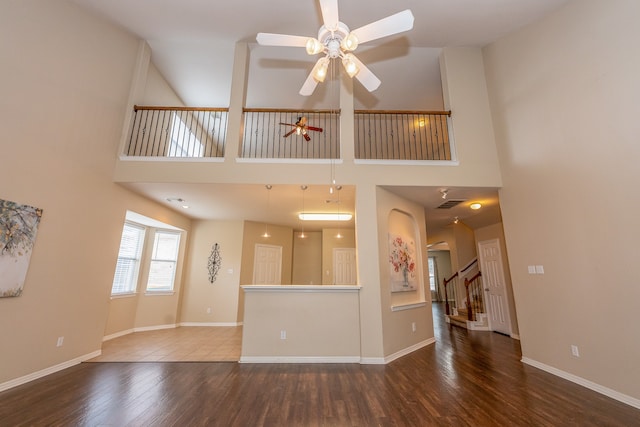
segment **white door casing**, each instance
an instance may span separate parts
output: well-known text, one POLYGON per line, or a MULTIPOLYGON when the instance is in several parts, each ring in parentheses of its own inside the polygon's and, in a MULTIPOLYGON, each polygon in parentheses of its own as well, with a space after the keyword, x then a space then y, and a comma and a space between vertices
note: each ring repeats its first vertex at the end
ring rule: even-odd
POLYGON ((338 285, 356 285, 356 252, 355 248, 333 248, 333 263, 334 279, 333 284, 338 285))
POLYGON ((482 275, 482 282, 484 286, 485 294, 485 303, 489 322, 489 326, 491 330, 509 335, 511 335, 511 321, 508 303, 500 243, 498 239, 483 241, 478 243, 478 250, 482 275))
POLYGON ((255 244, 255 251, 253 277, 253 284, 281 285, 282 250, 282 246, 278 246, 261 244, 255 244))

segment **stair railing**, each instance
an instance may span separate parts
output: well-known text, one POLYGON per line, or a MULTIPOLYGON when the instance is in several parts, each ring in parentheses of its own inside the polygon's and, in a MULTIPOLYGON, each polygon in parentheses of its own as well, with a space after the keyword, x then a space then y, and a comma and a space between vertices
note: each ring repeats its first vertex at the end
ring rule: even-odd
POLYGON ((483 290, 481 280, 481 272, 479 272, 470 279, 466 277, 464 281, 466 297, 467 317, 469 321, 476 321, 476 313, 485 313, 484 305, 483 290))
POLYGON ((458 278, 458 272, 456 272, 450 279, 444 278, 443 282, 445 301, 445 314, 450 315, 449 297, 448 296, 447 286, 452 282, 453 282, 452 286, 451 293, 453 297, 454 305, 457 300, 456 295, 456 283, 454 280, 458 278))

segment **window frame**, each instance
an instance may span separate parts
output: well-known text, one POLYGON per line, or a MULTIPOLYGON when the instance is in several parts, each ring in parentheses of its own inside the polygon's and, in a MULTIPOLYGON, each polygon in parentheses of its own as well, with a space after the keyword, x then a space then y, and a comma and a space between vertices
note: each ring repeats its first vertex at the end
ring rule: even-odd
POLYGON ((438 291, 437 268, 436 257, 428 256, 428 268, 430 288, 430 292, 436 292, 438 291))
POLYGON ((175 287, 176 275, 180 257, 180 248, 182 237, 182 232, 168 229, 154 229, 154 235, 148 262, 148 269, 145 288, 145 294, 150 294, 154 295, 163 294, 173 294, 175 291, 175 287), (170 285, 165 287, 158 287, 150 288, 150 281, 154 278, 152 274, 154 263, 168 263, 172 265, 172 270, 171 274, 170 285), (159 237, 163 235, 169 235, 177 237, 175 244, 175 252, 173 258, 159 258, 157 253, 158 251, 159 237))
POLYGON ((126 221, 123 225, 122 230, 118 254, 111 290, 111 297, 124 297, 134 295, 138 292, 138 286, 143 255, 145 244, 145 240, 147 236, 147 227, 130 221, 126 221), (134 257, 129 257, 121 256, 125 235, 125 231, 127 227, 138 230, 136 253, 134 257), (122 265, 121 260, 133 261, 134 265, 132 271, 128 272, 128 286, 121 291, 114 292, 115 287, 119 272, 123 269, 118 267, 122 265))

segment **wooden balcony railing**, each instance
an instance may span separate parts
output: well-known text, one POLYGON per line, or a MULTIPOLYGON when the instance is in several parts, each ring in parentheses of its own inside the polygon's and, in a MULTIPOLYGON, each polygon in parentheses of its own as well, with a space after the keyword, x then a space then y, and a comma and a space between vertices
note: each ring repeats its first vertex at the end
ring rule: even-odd
POLYGON ((452 115, 450 111, 379 111, 355 110, 355 158, 369 160, 452 160, 449 136, 448 117, 452 115))
POLYGON ((243 139, 240 157, 245 158, 274 159, 340 159, 340 152, 339 111, 333 110, 251 109, 244 109, 244 122, 243 139), (309 142, 302 135, 294 133, 285 137, 294 127, 280 124, 283 123, 294 124, 302 117, 306 117, 306 125, 322 129, 322 132, 308 130, 309 142))
POLYGON ((227 126, 228 109, 224 108, 157 107, 134 106, 134 118, 129 141, 124 151, 124 155, 140 157, 192 158, 224 157, 227 126))
MULTIPOLYGON (((292 159, 333 160, 341 158, 340 126, 340 110, 243 109, 244 118, 239 156, 244 159, 292 159), (295 124, 301 117, 305 117, 307 125, 322 129, 322 132, 309 130, 307 139, 303 134, 288 134, 294 127, 281 123, 295 124)), ((128 143, 124 149, 123 155, 134 157, 169 158, 224 158, 228 119, 228 108, 158 107, 135 106, 133 123, 128 143)), ((449 111, 374 111, 356 110, 354 128, 354 157, 359 160, 392 161, 423 161, 428 160, 445 161, 452 160, 452 153, 449 137, 449 111)))

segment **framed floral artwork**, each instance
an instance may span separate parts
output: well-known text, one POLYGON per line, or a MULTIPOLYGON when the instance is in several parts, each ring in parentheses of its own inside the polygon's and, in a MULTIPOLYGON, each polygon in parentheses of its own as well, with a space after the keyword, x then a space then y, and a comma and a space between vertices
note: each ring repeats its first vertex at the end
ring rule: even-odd
POLYGON ((417 284, 415 254, 415 244, 413 240, 404 236, 395 235, 389 234, 389 256, 390 276, 391 292, 413 291, 417 289, 417 284))
POLYGON ((25 279, 38 227, 42 214, 42 209, 0 199, 0 297, 16 297, 22 294, 25 279))

